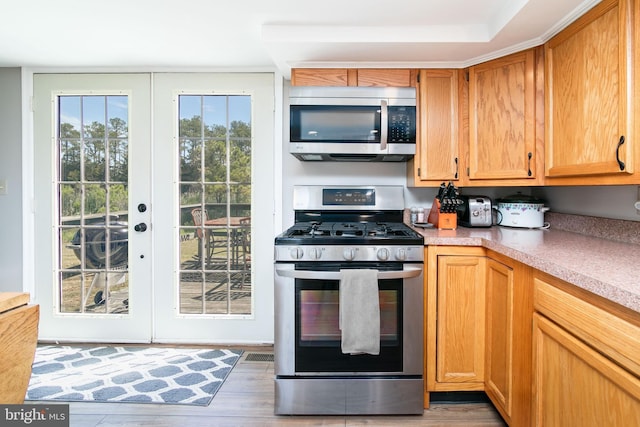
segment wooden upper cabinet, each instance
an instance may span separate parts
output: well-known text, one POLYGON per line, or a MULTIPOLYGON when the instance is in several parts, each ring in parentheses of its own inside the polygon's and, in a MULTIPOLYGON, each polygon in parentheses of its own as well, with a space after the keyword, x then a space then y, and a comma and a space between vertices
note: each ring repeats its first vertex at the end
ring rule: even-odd
POLYGON ((545 44, 546 71, 546 160, 545 165, 546 183, 571 184, 600 184, 633 183, 628 178, 634 171, 634 152, 638 155, 637 143, 633 135, 633 71, 634 37, 638 37, 637 30, 633 24, 632 0, 604 0, 545 44), (573 180, 552 180, 561 177, 581 177, 573 180), (592 176, 591 181, 585 181, 584 176, 592 176))
POLYGON ((468 180, 534 180, 537 174, 536 167, 537 156, 536 147, 536 51, 532 49, 470 67, 469 72, 469 149, 468 180))
POLYGON ((412 80, 412 71, 415 76, 415 71, 408 69, 357 69, 357 86, 366 87, 384 86, 393 87, 410 87, 415 86, 415 78, 412 80))
POLYGON ((348 70, 344 68, 327 69, 323 68, 312 69, 298 68, 291 71, 291 82, 292 86, 348 86, 348 70))
POLYGON ((420 69, 417 88, 417 136, 416 155, 413 162, 407 169, 409 182, 415 186, 439 186, 442 181, 456 181, 460 174, 458 112, 458 79, 459 71, 452 69, 420 69))
POLYGON ((416 71, 411 69, 363 69, 341 68, 294 68, 291 72, 291 82, 292 86, 349 86, 372 87, 410 87, 415 86, 415 79, 416 71))

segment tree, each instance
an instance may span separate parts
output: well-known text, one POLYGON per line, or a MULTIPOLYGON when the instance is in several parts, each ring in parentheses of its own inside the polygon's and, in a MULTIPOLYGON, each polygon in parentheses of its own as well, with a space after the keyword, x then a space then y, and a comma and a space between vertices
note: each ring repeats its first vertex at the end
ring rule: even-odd
MULTIPOLYGON (((106 196, 109 191, 110 212, 127 210, 128 156, 129 144, 127 122, 120 117, 109 118, 106 124, 95 121, 82 128, 82 132, 69 123, 61 123, 59 133, 60 180, 71 185, 61 185, 60 194, 62 200, 61 209, 63 216, 80 215, 80 187, 71 184, 82 180, 95 183, 84 187, 84 214, 90 214, 106 212, 106 196), (84 177, 81 176, 81 158, 84 154, 84 177)), ((228 129, 222 125, 204 125, 200 116, 196 115, 189 119, 181 119, 179 123, 179 146, 181 193, 181 204, 200 204, 205 190, 205 201, 217 203, 251 203, 251 124, 241 121, 232 121, 228 129), (228 190, 231 198, 227 200, 228 190)))

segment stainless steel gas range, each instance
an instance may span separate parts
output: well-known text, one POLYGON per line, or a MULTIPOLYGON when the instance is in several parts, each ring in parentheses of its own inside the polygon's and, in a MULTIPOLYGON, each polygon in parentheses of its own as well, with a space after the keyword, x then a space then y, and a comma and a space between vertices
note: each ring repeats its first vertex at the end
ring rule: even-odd
POLYGON ((421 414, 424 408, 423 353, 423 237, 402 223, 404 202, 402 186, 296 186, 294 190, 295 224, 275 239, 275 414, 421 414), (352 283, 345 280, 345 270, 362 270, 372 278, 379 315, 372 324, 379 337, 379 352, 345 352, 342 336, 349 325, 341 324, 341 292, 346 296, 352 283))

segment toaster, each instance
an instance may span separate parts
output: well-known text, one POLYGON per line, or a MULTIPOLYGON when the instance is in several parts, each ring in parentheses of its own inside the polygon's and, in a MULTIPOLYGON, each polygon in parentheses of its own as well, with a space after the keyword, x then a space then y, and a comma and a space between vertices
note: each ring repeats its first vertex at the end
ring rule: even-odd
POLYGON ((459 224, 466 227, 490 227, 492 224, 492 203, 490 197, 484 196, 460 195, 458 197, 461 202, 457 209, 458 221, 459 224))

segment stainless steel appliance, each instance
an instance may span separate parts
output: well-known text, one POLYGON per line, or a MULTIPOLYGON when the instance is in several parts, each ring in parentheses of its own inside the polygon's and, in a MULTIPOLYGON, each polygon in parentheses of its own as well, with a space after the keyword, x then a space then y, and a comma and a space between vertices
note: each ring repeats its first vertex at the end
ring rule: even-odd
POLYGON ((280 414, 422 414, 424 405, 423 354, 423 280, 424 243, 422 236, 402 223, 404 201, 402 187, 386 186, 362 186, 342 187, 300 186, 294 188, 295 224, 275 239, 275 413, 280 414), (380 354, 342 354, 340 325, 338 324, 341 269, 377 269, 380 311, 380 354))
POLYGON ((460 195, 457 197, 463 202, 457 207, 458 221, 462 226, 469 227, 490 227, 493 221, 492 208, 492 203, 490 197, 484 196, 460 195))
POLYGON ((289 94, 290 112, 290 153, 299 159, 305 161, 406 161, 415 155, 416 135, 416 96, 414 88, 368 87, 292 87, 289 94))

